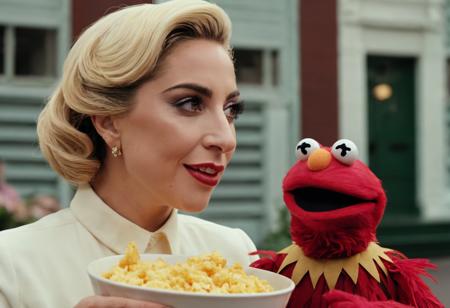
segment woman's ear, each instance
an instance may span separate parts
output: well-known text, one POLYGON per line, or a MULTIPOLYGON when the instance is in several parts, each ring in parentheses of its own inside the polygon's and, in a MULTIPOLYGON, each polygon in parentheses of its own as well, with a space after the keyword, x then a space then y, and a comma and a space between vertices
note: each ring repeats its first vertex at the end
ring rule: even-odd
POLYGON ((93 125, 98 133, 104 140, 107 145, 111 148, 115 146, 120 146, 120 134, 117 128, 116 122, 114 120, 111 116, 105 116, 95 115, 90 117, 93 125))

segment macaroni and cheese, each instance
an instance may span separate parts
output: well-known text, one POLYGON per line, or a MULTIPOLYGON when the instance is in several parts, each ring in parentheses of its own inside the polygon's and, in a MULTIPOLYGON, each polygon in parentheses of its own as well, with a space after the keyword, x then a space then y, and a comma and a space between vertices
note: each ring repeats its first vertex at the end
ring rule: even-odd
POLYGON ((215 252, 199 256, 190 257, 184 262, 173 265, 168 263, 161 259, 154 261, 141 261, 139 253, 135 244, 129 243, 125 256, 120 260, 119 264, 110 271, 103 274, 103 277, 115 281, 138 286, 192 292, 224 294, 249 293, 260 293, 274 291, 268 282, 252 275, 247 275, 241 265, 237 263, 226 269, 226 261, 219 253, 215 252))

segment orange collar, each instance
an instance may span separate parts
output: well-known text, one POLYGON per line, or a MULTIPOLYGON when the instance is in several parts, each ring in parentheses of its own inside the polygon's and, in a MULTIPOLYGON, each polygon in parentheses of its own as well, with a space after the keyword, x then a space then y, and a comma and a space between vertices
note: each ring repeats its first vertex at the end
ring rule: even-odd
POLYGON ((375 279, 380 283, 380 278, 379 273, 375 264, 377 264, 387 276, 387 271, 381 259, 385 260, 392 263, 393 262, 386 252, 391 250, 380 246, 371 241, 366 250, 362 252, 347 258, 335 259, 316 259, 306 256, 303 252, 302 248, 294 243, 279 252, 287 254, 277 273, 279 273, 288 265, 296 262, 291 278, 297 285, 305 275, 309 272, 314 289, 320 277, 323 274, 329 289, 334 289, 340 274, 344 270, 351 278, 355 285, 358 279, 359 264, 375 279))

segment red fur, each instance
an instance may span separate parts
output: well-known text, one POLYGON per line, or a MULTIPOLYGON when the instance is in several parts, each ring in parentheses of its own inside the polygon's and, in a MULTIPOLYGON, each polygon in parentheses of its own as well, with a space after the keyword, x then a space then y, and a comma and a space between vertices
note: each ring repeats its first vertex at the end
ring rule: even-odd
POLYGON ((393 278, 401 287, 398 291, 398 297, 400 302, 416 307, 426 308, 437 307, 444 307, 432 293, 429 288, 419 276, 424 276, 434 280, 432 276, 425 269, 434 269, 437 267, 425 259, 407 259, 403 254, 396 252, 392 252, 388 254, 395 263, 389 264, 388 268, 393 278))
POLYGON ((323 297, 328 305, 329 308, 380 308, 384 307, 397 308, 405 308, 412 307, 390 300, 381 302, 369 302, 366 298, 346 292, 338 290, 333 290, 324 295, 323 297))
POLYGON ((285 254, 277 254, 276 252, 272 251, 259 250, 251 254, 251 255, 258 254, 262 256, 264 256, 252 263, 252 267, 258 268, 274 272, 278 269, 281 264, 277 264, 276 260, 282 255, 284 259, 285 254))
POLYGON ((291 214, 291 235, 293 240, 302 247, 306 255, 318 258, 332 258, 350 256, 364 250, 370 242, 375 240, 375 230, 381 219, 386 203, 386 196, 382 188, 380 180, 371 172, 369 168, 360 161, 355 161, 352 166, 344 165, 333 158, 327 169, 319 171, 312 171, 308 169, 305 161, 299 161, 290 169, 283 182, 283 194, 285 202, 291 214), (327 212, 308 212, 298 206, 290 192, 295 189, 302 187, 317 187, 343 193, 368 200, 376 200, 376 203, 365 203, 327 212))
MULTIPOLYGON (((330 164, 326 169, 318 171, 310 171, 305 161, 298 161, 288 172, 283 182, 283 194, 286 205, 291 214, 291 226, 290 231, 293 241, 302 248, 307 256, 317 259, 346 258, 365 250, 369 243, 376 240, 375 230, 382 217, 386 204, 386 196, 379 180, 362 161, 355 161, 351 166, 345 165, 333 158, 330 164), (320 188, 346 194, 369 201, 334 210, 319 212, 305 211, 297 203, 291 192, 296 189, 306 187, 320 188)), ((322 274, 314 289, 308 272, 296 286, 288 303, 288 308, 307 307, 321 308, 370 307, 389 307, 400 308, 407 307, 434 308, 443 306, 421 279, 420 275, 431 277, 425 270, 434 266, 424 259, 411 260, 397 252, 389 252, 393 263, 383 261, 388 272, 388 276, 377 266, 380 277, 379 283, 360 266, 356 285, 345 271, 341 272, 334 290, 330 291, 322 274)), ((252 266, 276 272, 287 254, 260 251, 265 257, 253 263, 252 266)), ((282 269, 281 274, 291 278, 296 263, 296 261, 282 269)))
MULTIPOLYGON (((364 297, 367 301, 376 302, 388 302, 396 297, 396 283, 388 276, 387 276, 379 269, 381 284, 372 277, 360 266, 358 277, 358 284, 355 285, 349 276, 344 272, 342 272, 336 284, 336 289, 360 296, 364 297)), ((292 308, 302 307, 309 308, 324 308, 328 307, 327 303, 323 295, 328 293, 329 289, 323 276, 320 277, 315 288, 313 288, 309 275, 309 273, 298 283, 291 296, 289 303, 287 307, 292 308)), ((264 268, 276 272, 285 258, 285 254, 279 254, 274 259, 273 256, 259 260, 251 265, 259 268, 258 264, 264 264, 264 268)), ((296 264, 294 262, 281 271, 282 274, 290 278, 296 264)), ((355 297, 356 300, 361 297, 355 297)))
MULTIPOLYGON (((303 224, 301 220, 294 216, 291 221, 291 230, 290 230, 293 241, 294 241, 303 248, 304 253, 308 256, 320 259, 324 259, 348 257, 363 251, 367 248, 369 242, 375 241, 375 234, 366 228, 355 227, 349 226, 341 230, 316 232, 318 231, 312 229, 305 224, 303 224)), ((365 216, 354 218, 361 221, 365 221, 365 216)))
MULTIPOLYGON (((341 272, 334 291, 329 290, 323 275, 319 279, 314 289, 308 273, 297 285, 290 298, 287 308, 309 307, 314 308, 325 308, 330 307, 337 308, 341 307, 398 308, 408 307, 425 308, 440 308, 444 307, 432 293, 427 285, 421 280, 420 275, 432 277, 425 271, 436 267, 426 260, 422 259, 406 259, 402 254, 393 251, 388 253, 394 263, 383 261, 388 273, 387 277, 382 270, 377 266, 381 281, 379 283, 361 267, 359 267, 358 282, 356 286, 351 279, 345 272, 341 272)), ((254 262, 251 266, 277 272, 284 259, 286 254, 263 253, 268 256, 254 262)), ((296 263, 294 262, 282 270, 281 274, 291 278, 296 263)))

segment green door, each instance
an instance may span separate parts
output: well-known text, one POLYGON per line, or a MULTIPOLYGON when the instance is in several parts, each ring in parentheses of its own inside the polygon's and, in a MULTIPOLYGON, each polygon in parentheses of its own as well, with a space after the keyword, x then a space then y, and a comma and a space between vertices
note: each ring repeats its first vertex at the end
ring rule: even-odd
POLYGON ((414 216, 418 214, 418 208, 416 202, 415 167, 415 58, 410 58, 368 56, 368 93, 369 141, 369 165, 374 172, 382 181, 388 200, 386 211, 386 216, 392 218, 400 216, 414 216))

